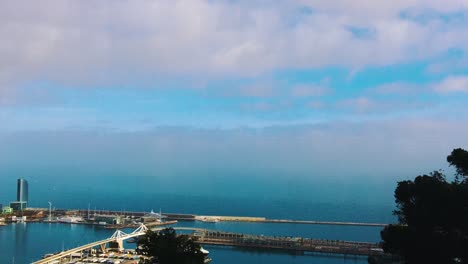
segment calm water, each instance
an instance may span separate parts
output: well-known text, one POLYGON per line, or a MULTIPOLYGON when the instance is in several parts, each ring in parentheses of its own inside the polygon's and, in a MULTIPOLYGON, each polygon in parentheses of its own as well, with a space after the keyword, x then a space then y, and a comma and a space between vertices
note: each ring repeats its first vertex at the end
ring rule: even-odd
MULTIPOLYGON (((0 228, 0 263, 29 263, 40 258, 44 254, 78 246, 90 242, 110 237, 114 231, 97 227, 81 225, 34 223, 26 224, 12 224, 0 228)), ((229 222, 209 223, 182 221, 175 226, 196 227, 234 232, 276 236, 296 236, 336 240, 366 241, 379 242, 380 227, 334 226, 294 224, 259 223, 235 223, 229 222)), ((365 258, 352 258, 328 257, 313 255, 307 255, 299 256, 279 253, 252 251, 243 251, 230 248, 209 247, 214 264, 263 263, 273 264, 280 263, 328 263, 332 264, 343 263, 367 263, 365 258)), ((315 219, 323 219, 365 221, 369 219, 376 220, 383 220, 385 216, 380 218, 374 213, 379 209, 371 210, 366 207, 358 207, 351 205, 352 209, 340 210, 344 205, 336 207, 310 203, 308 208, 303 213, 313 212, 315 219)), ((297 218, 300 212, 300 208, 306 204, 291 205, 290 211, 298 215, 281 215, 287 209, 281 209, 285 204, 277 204, 258 202, 254 206, 265 206, 257 211, 257 215, 262 215, 270 210, 270 214, 274 217, 276 211, 281 216, 287 216, 291 218, 297 218)), ((221 213, 244 212, 243 207, 226 209, 221 207, 219 211, 210 208, 218 203, 202 203, 201 198, 194 198, 195 202, 189 203, 189 205, 209 205, 199 210, 205 213, 221 213)), ((231 206, 238 204, 239 200, 228 201, 223 202, 231 206)), ((195 208, 180 206, 188 212, 196 212, 195 208)), ((250 202, 244 205, 249 210, 254 207, 250 202)))
MULTIPOLYGON (((189 213, 213 215, 259 216, 280 219, 295 219, 391 223, 395 220, 391 213, 393 208, 391 199, 385 201, 363 197, 356 199, 348 199, 344 194, 319 196, 318 191, 310 196, 292 195, 285 198, 276 196, 271 192, 264 191, 253 197, 216 197, 205 195, 179 195, 148 191, 152 186, 141 188, 142 192, 117 192, 110 190, 81 190, 76 186, 71 190, 48 189, 44 186, 32 185, 31 206, 38 207, 47 207, 47 201, 51 201, 58 208, 87 208, 90 203, 92 209, 127 210, 143 211, 158 210, 162 208, 163 212, 189 213)), ((112 231, 100 228, 81 225, 51 224, 13 224, 0 228, 0 264, 8 263, 29 263, 47 253, 55 252, 112 236, 112 231)), ((298 224, 221 223, 178 222, 177 226, 201 227, 226 231, 279 236, 297 236, 313 238, 378 242, 381 228, 369 227, 304 225, 298 224)), ((326 264, 351 263, 367 263, 366 258, 356 258, 328 257, 313 255, 298 256, 281 253, 236 250, 231 248, 208 247, 215 264, 264 263, 268 264, 291 263, 322 263, 326 264)), ((14 197, 14 191, 10 190, 11 193, 1 194, 6 197, 14 197)), ((365 193, 356 191, 357 194, 365 193)))
MULTIPOLYGON (((0 263, 30 263, 45 254, 79 246, 94 241, 103 239, 111 236, 114 231, 92 226, 62 224, 54 223, 30 223, 26 224, 13 224, 0 228, 0 263)), ((376 241, 380 229, 363 227, 359 228, 334 227, 280 224, 214 223, 216 224, 189 222, 181 222, 176 226, 193 226, 239 232, 245 232, 269 235, 284 235, 288 234, 295 235, 306 234, 306 236, 333 239, 347 239, 367 241, 376 241)), ((329 257, 314 255, 304 255, 300 256, 283 253, 258 251, 240 250, 222 247, 206 247, 211 253, 214 264, 263 263, 273 264, 278 263, 328 263, 332 264, 341 263, 367 263, 366 258, 355 258, 329 257)), ((134 245, 130 244, 125 246, 130 248, 134 245)))

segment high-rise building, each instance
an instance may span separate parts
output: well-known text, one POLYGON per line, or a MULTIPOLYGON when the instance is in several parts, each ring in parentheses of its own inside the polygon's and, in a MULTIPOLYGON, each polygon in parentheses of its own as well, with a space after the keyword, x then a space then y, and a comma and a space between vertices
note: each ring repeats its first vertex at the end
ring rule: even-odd
POLYGON ((28 182, 25 180, 20 178, 20 179, 17 180, 17 201, 20 202, 28 202, 28 182))
POLYGON ((10 207, 11 207, 13 211, 21 211, 26 209, 27 207, 27 202, 23 202, 15 201, 10 203, 10 207))
POLYGON ((21 211, 27 208, 28 202, 28 182, 21 178, 17 180, 17 201, 12 202, 10 203, 10 207, 15 211, 21 211))

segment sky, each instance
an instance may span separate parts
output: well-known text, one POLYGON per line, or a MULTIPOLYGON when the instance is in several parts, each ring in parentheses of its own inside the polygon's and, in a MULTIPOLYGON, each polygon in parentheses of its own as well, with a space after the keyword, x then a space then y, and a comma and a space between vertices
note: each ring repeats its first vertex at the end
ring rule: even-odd
MULTIPOLYGON (((468 147, 468 0, 397 0, 393 1, 349 0, 324 1, 312 0, 267 0, 115 1, 0 1, 0 184, 11 184, 19 175, 43 182, 48 176, 59 180, 70 175, 107 179, 114 177, 175 182, 177 178, 187 181, 185 191, 203 175, 209 189, 221 185, 240 185, 255 178, 263 185, 273 178, 280 183, 326 181, 330 183, 349 183, 366 180, 378 187, 392 189, 396 181, 441 168, 446 169, 445 157, 456 147, 468 147)), ((299 186, 291 186, 285 194, 292 192, 299 186)))

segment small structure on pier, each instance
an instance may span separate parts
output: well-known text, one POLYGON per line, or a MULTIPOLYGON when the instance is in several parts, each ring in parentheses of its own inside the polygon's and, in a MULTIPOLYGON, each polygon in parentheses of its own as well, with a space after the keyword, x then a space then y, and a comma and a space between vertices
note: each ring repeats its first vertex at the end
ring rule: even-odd
POLYGON ((145 224, 146 223, 161 222, 163 218, 167 218, 164 216, 163 216, 161 212, 159 213, 155 213, 152 209, 151 212, 146 214, 145 215, 141 217, 141 222, 145 224))

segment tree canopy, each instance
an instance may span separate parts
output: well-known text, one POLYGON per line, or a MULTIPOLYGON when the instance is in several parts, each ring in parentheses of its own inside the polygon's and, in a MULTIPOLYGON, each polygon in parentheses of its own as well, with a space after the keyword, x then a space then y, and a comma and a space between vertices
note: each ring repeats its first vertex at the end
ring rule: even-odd
POLYGON ((456 168, 457 176, 460 177, 464 177, 465 182, 468 178, 468 151, 464 150, 465 149, 457 148, 459 149, 454 149, 451 154, 447 157, 447 162, 452 166, 456 168))
POLYGON ((450 165, 455 167, 457 176, 453 182, 448 182, 444 174, 438 170, 426 175, 417 176, 413 181, 399 181, 395 193, 395 201, 398 208, 393 212, 398 218, 400 224, 387 226, 381 233, 383 247, 386 252, 401 256, 407 264, 420 263, 468 263, 468 183, 467 179, 468 173, 468 152, 462 149, 456 149, 446 158, 450 165), (462 180, 458 181, 460 176, 462 180))
POLYGON ((175 230, 172 228, 167 228, 155 233, 149 229, 146 234, 138 240, 137 252, 142 255, 149 257, 149 260, 140 262, 146 264, 152 263, 167 264, 203 264, 205 256, 201 251, 201 247, 186 235, 177 235, 175 230))

